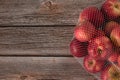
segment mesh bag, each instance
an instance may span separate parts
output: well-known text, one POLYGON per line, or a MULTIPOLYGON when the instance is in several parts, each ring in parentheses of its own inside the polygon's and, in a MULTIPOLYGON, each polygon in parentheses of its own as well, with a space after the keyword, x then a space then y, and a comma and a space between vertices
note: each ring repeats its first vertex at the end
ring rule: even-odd
POLYGON ((120 1, 118 0, 105 0, 107 1, 103 1, 103 2, 99 8, 95 6, 89 6, 81 11, 78 21, 78 23, 75 27, 74 29, 74 33, 73 38, 70 44, 70 51, 76 60, 82 65, 85 70, 99 80, 120 80, 120 23, 119 25, 120 17, 120 1))

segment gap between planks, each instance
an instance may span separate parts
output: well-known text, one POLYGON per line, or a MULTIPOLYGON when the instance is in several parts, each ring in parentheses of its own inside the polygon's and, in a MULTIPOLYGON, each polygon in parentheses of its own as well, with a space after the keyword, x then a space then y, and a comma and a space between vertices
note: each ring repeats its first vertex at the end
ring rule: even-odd
POLYGON ((71 55, 0 55, 0 57, 74 57, 71 55))
POLYGON ((0 25, 0 28, 9 27, 61 27, 59 26, 64 27, 72 27, 77 25, 0 25))

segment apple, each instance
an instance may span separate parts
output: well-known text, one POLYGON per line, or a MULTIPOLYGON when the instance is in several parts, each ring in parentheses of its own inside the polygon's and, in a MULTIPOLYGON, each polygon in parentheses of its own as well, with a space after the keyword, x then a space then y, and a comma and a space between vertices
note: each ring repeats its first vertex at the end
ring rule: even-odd
POLYGON ((105 35, 104 31, 100 30, 97 30, 95 36, 95 37, 104 36, 105 36, 105 35))
POLYGON ((115 45, 118 47, 120 47, 120 27, 117 27, 113 29, 110 35, 110 37, 112 41, 114 44, 115 45))
POLYGON ((101 71, 105 63, 105 61, 96 59, 91 57, 88 55, 84 57, 84 63, 83 61, 84 67, 88 72, 92 73, 96 73, 101 71))
POLYGON ((100 27, 103 23, 104 21, 104 17, 102 13, 97 7, 91 6, 89 7, 88 7, 84 9, 83 10, 80 14, 79 19, 80 24, 81 23, 85 21, 88 21, 92 23, 96 28, 100 27))
POLYGON ((97 58, 101 59, 105 59, 110 55, 113 50, 112 46, 113 46, 109 38, 105 36, 100 36, 98 37, 97 37, 89 41, 88 49, 88 53, 91 57, 95 58, 99 59, 97 58))
POLYGON ((101 73, 101 80, 120 80, 120 70, 118 69, 119 68, 113 65, 110 65, 105 68, 104 69, 101 73))
POLYGON ((120 66, 120 56, 119 54, 118 59, 117 61, 119 66, 120 66))
POLYGON ((107 35, 111 35, 110 34, 114 28, 119 27, 120 27, 120 26, 117 22, 113 21, 109 21, 105 26, 105 31, 107 35))
POLYGON ((102 8, 101 9, 106 18, 106 19, 111 20, 113 20, 119 17, 120 15, 120 4, 119 0, 106 0, 102 6, 102 8))
POLYGON ((88 54, 87 50, 87 46, 88 44, 84 42, 81 42, 74 38, 71 42, 70 45, 70 50, 73 56, 78 57, 82 57, 88 54))
POLYGON ((95 36, 96 32, 95 26, 90 23, 91 22, 85 21, 79 25, 75 27, 74 31, 74 35, 76 39, 77 39, 81 42, 86 42, 93 38, 95 36))
POLYGON ((113 63, 117 63, 118 57, 118 53, 116 52, 112 52, 114 53, 111 53, 108 59, 108 61, 113 63))

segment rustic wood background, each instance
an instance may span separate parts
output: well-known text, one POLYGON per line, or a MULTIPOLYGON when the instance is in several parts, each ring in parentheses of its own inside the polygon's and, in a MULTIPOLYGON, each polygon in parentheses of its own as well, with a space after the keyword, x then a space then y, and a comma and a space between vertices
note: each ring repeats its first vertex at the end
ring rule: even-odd
POLYGON ((0 0, 0 80, 94 80, 94 77, 86 72, 81 66, 71 55, 69 51, 69 44, 71 40, 73 35, 73 31, 74 27, 77 23, 78 18, 80 13, 82 9, 88 6, 94 5, 95 6, 100 6, 103 2, 105 0, 49 0, 51 1, 45 0, 0 0))

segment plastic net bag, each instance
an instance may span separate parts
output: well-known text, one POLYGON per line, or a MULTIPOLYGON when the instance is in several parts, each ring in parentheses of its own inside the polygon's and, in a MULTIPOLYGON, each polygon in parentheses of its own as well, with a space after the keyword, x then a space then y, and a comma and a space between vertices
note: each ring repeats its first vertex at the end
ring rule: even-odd
POLYGON ((84 68, 87 72, 94 76, 99 80, 120 80, 120 23, 119 25, 120 17, 120 1, 118 0, 105 0, 99 8, 98 8, 95 6, 88 6, 88 7, 83 9, 83 10, 80 14, 78 22, 74 29, 74 35, 72 40, 70 44, 70 50, 72 54, 75 58, 84 68))

